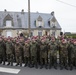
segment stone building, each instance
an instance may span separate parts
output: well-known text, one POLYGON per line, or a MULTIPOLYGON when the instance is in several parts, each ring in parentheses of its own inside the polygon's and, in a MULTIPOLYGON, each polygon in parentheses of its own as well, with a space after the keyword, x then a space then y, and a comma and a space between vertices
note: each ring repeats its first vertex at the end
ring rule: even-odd
MULTIPOLYGON (((24 10, 23 10, 20 12, 12 12, 5 10, 4 11, 0 11, 0 31, 1 35, 2 35, 6 37, 10 36, 13 37, 17 36, 21 33, 23 32, 28 33, 28 12, 24 12, 24 10)), ((45 13, 41 13, 37 12, 35 13, 31 12, 30 15, 30 19, 31 23, 30 21, 31 31, 31 36, 35 36, 40 35, 41 36, 46 34, 49 35, 53 35, 57 36, 60 35, 61 29, 61 27, 58 22, 56 18, 55 17, 54 12, 49 13, 51 14, 45 13)))

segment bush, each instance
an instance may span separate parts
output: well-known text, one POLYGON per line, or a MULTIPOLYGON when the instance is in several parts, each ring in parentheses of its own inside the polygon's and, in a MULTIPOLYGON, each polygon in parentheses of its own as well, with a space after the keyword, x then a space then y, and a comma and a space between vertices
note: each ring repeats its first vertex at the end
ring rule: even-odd
POLYGON ((69 34, 65 36, 69 37, 68 38, 72 37, 72 38, 76 39, 76 34, 69 34))

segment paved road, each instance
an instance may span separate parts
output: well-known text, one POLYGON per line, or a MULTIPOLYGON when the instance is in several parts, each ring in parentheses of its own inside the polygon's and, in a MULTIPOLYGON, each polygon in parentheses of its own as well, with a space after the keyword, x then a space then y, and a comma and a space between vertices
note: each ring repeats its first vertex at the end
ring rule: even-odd
POLYGON ((5 70, 12 69, 18 70, 19 69, 20 70, 17 74, 5 72, 3 71, 2 73, 0 70, 0 75, 76 75, 76 69, 72 70, 73 71, 62 69, 64 70, 60 70, 59 68, 56 70, 52 68, 53 69, 44 69, 46 68, 40 69, 38 67, 38 69, 26 67, 21 67, 17 66, 16 68, 16 66, 12 66, 0 65, 1 68, 8 68, 5 70))

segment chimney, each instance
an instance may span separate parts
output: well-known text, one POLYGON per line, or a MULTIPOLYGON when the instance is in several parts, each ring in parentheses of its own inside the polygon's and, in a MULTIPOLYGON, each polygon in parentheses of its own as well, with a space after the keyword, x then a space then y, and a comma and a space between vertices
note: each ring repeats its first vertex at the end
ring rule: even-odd
POLYGON ((53 12, 52 10, 51 15, 54 16, 54 11, 53 12))
POLYGON ((22 9, 21 14, 24 14, 24 9, 22 9))
POLYGON ((4 8, 4 12, 7 12, 6 8, 5 10, 4 8))

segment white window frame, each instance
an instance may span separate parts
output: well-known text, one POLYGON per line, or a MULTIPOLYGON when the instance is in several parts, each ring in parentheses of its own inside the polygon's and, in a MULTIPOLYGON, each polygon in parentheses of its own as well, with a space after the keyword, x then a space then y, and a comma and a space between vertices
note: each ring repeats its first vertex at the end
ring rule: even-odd
POLYGON ((10 20, 6 20, 6 27, 12 27, 12 21, 10 20))
POLYGON ((42 31, 40 29, 38 32, 38 36, 43 36, 42 35, 42 31), (41 35, 39 35, 39 34, 40 34, 41 35))
POLYGON ((12 32, 11 31, 7 31, 6 33, 6 37, 10 36, 11 38, 12 36, 12 32))
POLYGON ((38 26, 42 26, 42 21, 38 21, 38 26))
POLYGON ((51 27, 56 26, 54 21, 53 23, 52 21, 51 26, 53 26, 51 27))
POLYGON ((56 30, 52 30, 52 35, 55 36, 56 34, 56 30))
POLYGON ((31 36, 35 35, 34 34, 33 30, 32 32, 31 30, 31 36))

